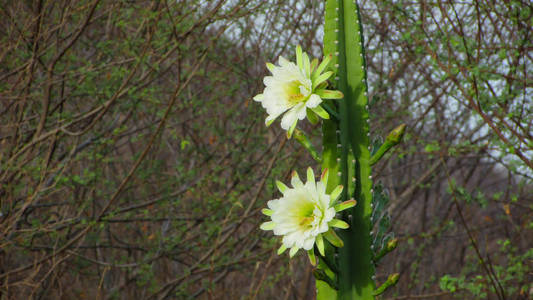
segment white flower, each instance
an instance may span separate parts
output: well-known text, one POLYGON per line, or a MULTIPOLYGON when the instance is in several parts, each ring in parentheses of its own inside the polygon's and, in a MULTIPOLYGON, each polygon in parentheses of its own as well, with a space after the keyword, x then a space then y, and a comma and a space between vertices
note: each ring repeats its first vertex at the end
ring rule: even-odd
POLYGON ((290 247, 290 257, 293 257, 300 248, 307 250, 312 263, 316 264, 313 247, 316 242, 320 255, 324 256, 324 247, 323 236, 335 246, 342 247, 343 243, 331 227, 348 228, 348 224, 342 220, 334 219, 336 212, 355 206, 355 199, 337 204, 336 200, 342 192, 343 186, 338 186, 328 195, 326 191, 328 173, 326 169, 319 182, 315 182, 313 170, 308 167, 307 174, 307 180, 305 184, 300 180, 297 173, 293 172, 291 181, 292 189, 277 180, 276 184, 283 195, 281 198, 268 201, 268 209, 263 209, 264 214, 271 217, 271 221, 261 224, 261 230, 272 230, 275 235, 283 236, 282 245, 278 252, 280 254, 290 247))
POLYGON ((262 94, 256 95, 253 99, 261 103, 266 110, 268 115, 265 122, 268 127, 278 116, 285 113, 281 121, 281 127, 289 132, 287 134, 289 138, 296 126, 298 120, 303 120, 307 115, 314 124, 318 121, 317 115, 325 119, 329 119, 329 115, 320 105, 323 99, 340 99, 344 95, 339 91, 326 90, 327 83, 326 80, 334 73, 330 71, 323 73, 331 59, 331 56, 326 56, 319 66, 317 58, 311 63, 308 56, 299 46, 296 49, 296 55, 297 63, 295 64, 280 56, 278 61, 279 67, 267 62, 267 67, 273 76, 266 76, 263 81, 266 86, 262 94))

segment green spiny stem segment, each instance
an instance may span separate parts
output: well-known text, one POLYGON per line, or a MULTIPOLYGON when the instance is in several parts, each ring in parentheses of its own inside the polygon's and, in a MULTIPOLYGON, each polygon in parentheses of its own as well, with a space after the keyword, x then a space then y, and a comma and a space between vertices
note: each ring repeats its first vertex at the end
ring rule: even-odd
POLYGON ((387 137, 385 141, 381 147, 378 150, 371 158, 370 163, 371 166, 378 162, 385 153, 391 149, 391 148, 400 143, 403 137, 405 130, 406 126, 405 124, 401 124, 401 125, 395 128, 387 137))
POLYGON ((375 290, 374 295, 376 296, 381 294, 385 292, 389 287, 393 286, 397 283, 399 278, 399 274, 398 273, 394 273, 394 274, 389 275, 386 282, 381 285, 375 290))
POLYGON ((395 238, 391 240, 390 240, 382 250, 373 258, 373 261, 376 265, 380 260, 380 259, 384 257, 384 256, 392 251, 397 247, 398 240, 399 239, 395 238))
POLYGON ((314 277, 318 280, 326 282, 331 288, 335 290, 338 289, 337 282, 333 280, 330 276, 328 276, 324 270, 320 269, 314 269, 313 272, 314 277))
MULTIPOLYGON (((324 53, 333 57, 330 67, 336 74, 332 84, 346 96, 337 102, 339 120, 325 120, 323 124, 323 153, 322 166, 329 169, 331 173, 328 185, 328 193, 338 184, 345 186, 341 201, 345 201, 354 198, 357 202, 356 206, 345 211, 343 219, 350 224, 350 228, 339 232, 345 246, 337 251, 338 256, 336 260, 334 251, 326 252, 327 259, 335 261, 339 270, 335 273, 329 272, 328 280, 317 278, 317 299, 331 299, 332 295, 339 299, 374 299, 374 266, 372 262, 371 239, 370 235, 371 225, 370 219, 371 215, 372 183, 369 144, 368 105, 363 38, 358 6, 353 0, 326 0, 324 36, 324 53), (338 284, 332 285, 326 283, 332 280, 338 284)), ((330 101, 329 106, 333 107, 330 101)))
POLYGON ((293 136, 305 149, 307 149, 315 161, 320 162, 321 162, 321 158, 314 146, 312 144, 308 137, 300 130, 299 129, 295 129, 293 136))

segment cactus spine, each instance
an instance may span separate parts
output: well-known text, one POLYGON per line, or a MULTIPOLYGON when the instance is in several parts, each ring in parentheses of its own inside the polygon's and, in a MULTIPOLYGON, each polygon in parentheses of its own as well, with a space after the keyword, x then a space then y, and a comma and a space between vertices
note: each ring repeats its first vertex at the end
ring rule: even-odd
POLYGON ((345 96, 343 100, 327 103, 337 110, 339 119, 323 120, 323 146, 322 167, 329 169, 332 175, 328 183, 328 192, 339 184, 345 187, 341 202, 354 198, 357 202, 356 206, 344 212, 343 219, 350 224, 350 228, 338 232, 344 242, 344 247, 337 249, 330 248, 326 252, 326 257, 319 267, 325 270, 317 281, 317 299, 330 299, 334 297, 341 299, 374 299, 375 284, 372 278, 374 274, 374 266, 372 260, 373 253, 371 249, 371 215, 372 187, 370 155, 369 118, 363 34, 358 5, 352 0, 327 0, 325 7, 324 48, 325 55, 332 55, 333 60, 329 67, 335 74, 332 82, 335 88, 341 91, 345 96))

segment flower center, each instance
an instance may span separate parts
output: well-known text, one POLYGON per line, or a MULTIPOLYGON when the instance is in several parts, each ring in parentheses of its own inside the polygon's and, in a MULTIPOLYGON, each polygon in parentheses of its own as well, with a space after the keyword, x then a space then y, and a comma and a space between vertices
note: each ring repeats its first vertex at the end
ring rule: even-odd
POLYGON ((288 99, 291 104, 297 104, 306 100, 308 95, 304 95, 301 90, 305 90, 304 84, 303 86, 301 82, 300 82, 296 80, 290 82, 285 85, 285 91, 288 96, 288 99))
POLYGON ((300 208, 299 219, 299 225, 302 227, 306 228, 310 227, 314 220, 315 220, 314 209, 314 205, 313 203, 308 201, 304 202, 302 200, 302 204, 300 208))
POLYGON ((307 227, 314 221, 314 217, 310 216, 302 218, 301 222, 298 224, 303 227, 307 227))

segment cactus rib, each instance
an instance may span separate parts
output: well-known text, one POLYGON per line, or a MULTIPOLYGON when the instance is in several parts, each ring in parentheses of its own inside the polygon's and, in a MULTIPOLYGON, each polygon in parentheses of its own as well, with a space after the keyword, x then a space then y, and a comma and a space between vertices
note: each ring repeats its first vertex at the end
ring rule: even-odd
MULTIPOLYGON (((332 62, 329 69, 335 73, 334 86, 346 96, 337 105, 339 120, 323 120, 323 152, 322 167, 334 171, 330 179, 328 190, 339 184, 345 186, 341 201, 345 201, 354 198, 359 204, 343 212, 343 219, 350 224, 350 229, 339 232, 344 242, 344 247, 338 250, 338 272, 333 280, 338 283, 338 291, 333 291, 331 285, 326 285, 317 280, 317 299, 329 299, 334 293, 338 299, 374 299, 374 282, 372 278, 374 271, 372 260, 370 229, 371 204, 372 186, 369 144, 368 105, 363 38, 358 6, 353 0, 326 0, 324 36, 324 51, 326 55, 332 55, 332 62)), ((330 252, 327 256, 335 255, 330 252)))

